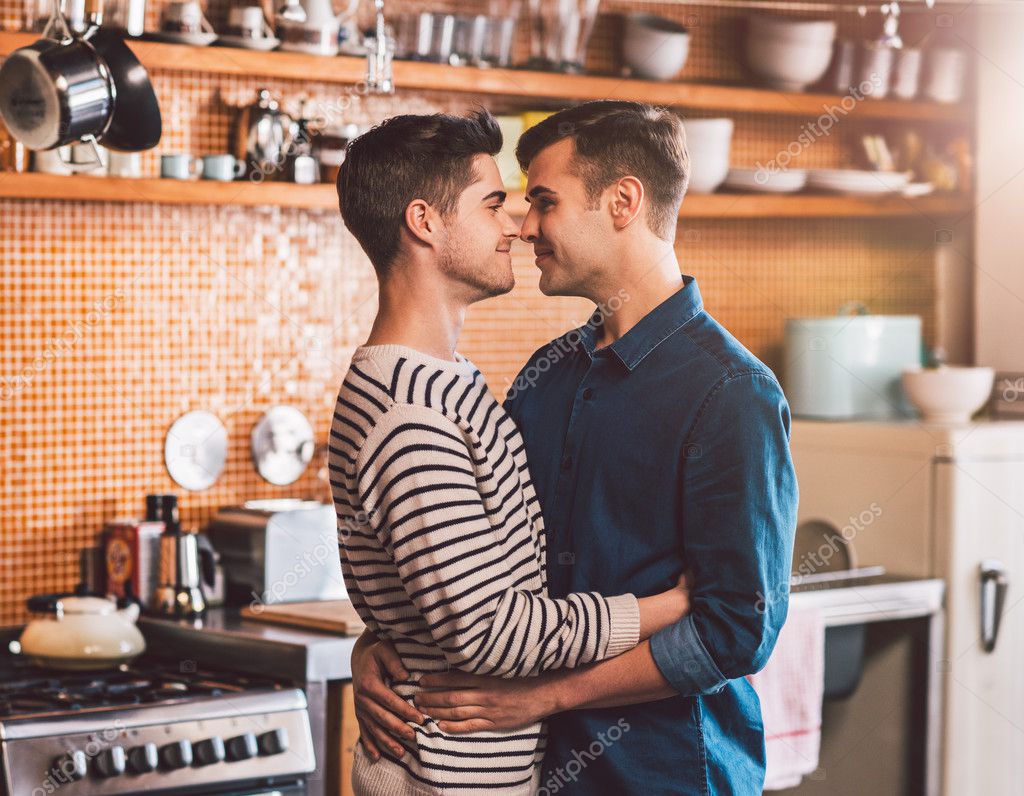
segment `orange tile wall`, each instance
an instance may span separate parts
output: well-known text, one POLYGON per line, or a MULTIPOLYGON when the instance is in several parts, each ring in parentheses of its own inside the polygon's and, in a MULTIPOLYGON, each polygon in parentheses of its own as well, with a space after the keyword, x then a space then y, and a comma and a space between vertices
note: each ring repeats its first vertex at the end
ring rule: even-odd
MULTIPOLYGON (((230 433, 227 470, 210 490, 182 495, 184 523, 200 528, 218 506, 260 497, 316 495, 315 467, 292 487, 273 487, 259 480, 249 460, 248 434, 261 413, 273 404, 292 404, 307 414, 323 442, 337 389, 353 349, 364 339, 376 307, 373 272, 334 212, 290 209, 0 200, 0 581, 0 625, 23 621, 27 595, 72 588, 77 578, 77 552, 113 517, 140 513, 146 492, 178 491, 162 466, 163 435, 176 417, 193 408, 218 414, 230 433)), ((936 230, 950 226, 944 219, 922 217, 905 220, 682 220, 676 247, 685 272, 698 275, 708 308, 771 366, 778 366, 785 317, 830 314, 849 299, 863 300, 875 313, 920 313, 929 339, 934 331, 935 290, 932 257, 936 230)), ((545 298, 537 291, 535 270, 524 246, 517 255, 515 292, 472 309, 460 349, 480 366, 496 393, 504 392, 525 357, 543 342, 586 320, 589 305, 579 300, 545 298)), ((156 176, 160 152, 226 152, 232 109, 264 86, 292 102, 303 92, 316 102, 333 103, 346 93, 328 84, 185 73, 152 75, 164 114, 165 140, 143 159, 144 174, 156 176)), ((693 28, 693 45, 684 78, 741 80, 735 25, 744 12, 710 7, 619 2, 605 4, 588 63, 599 70, 616 68, 617 13, 645 9, 684 21, 693 28)), ((352 97, 343 117, 369 123, 396 112, 462 111, 478 100, 498 111, 530 107, 519 101, 401 90, 394 98, 352 97)), ((737 114, 733 165, 749 165, 772 156, 798 134, 805 118, 737 114)), ((849 165, 856 135, 866 127, 851 121, 804 152, 800 166, 849 165)), ((0 0, 0 26, 13 31, 21 25, 21 4, 0 0)), ((843 15, 843 30, 873 31, 878 21, 843 15)), ((428 7, 474 10, 482 5, 439 2, 428 7)), ((152 26, 160 14, 158 3, 148 11, 152 26)), ((224 7, 211 8, 211 19, 223 18, 224 7)), ((390 3, 399 12, 414 5, 390 3)))

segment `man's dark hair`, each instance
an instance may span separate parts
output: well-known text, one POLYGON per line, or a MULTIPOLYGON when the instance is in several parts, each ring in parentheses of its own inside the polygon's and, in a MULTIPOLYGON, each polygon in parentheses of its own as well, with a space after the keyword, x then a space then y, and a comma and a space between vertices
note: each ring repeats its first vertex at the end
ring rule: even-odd
POLYGON ((681 118, 666 109, 635 102, 603 100, 585 103, 561 111, 547 118, 525 132, 517 145, 516 156, 524 172, 540 151, 564 139, 574 140, 573 171, 584 183, 589 204, 595 205, 602 191, 623 176, 634 176, 643 183, 648 201, 647 223, 655 234, 668 241, 674 241, 679 209, 688 183, 689 162, 681 118))
POLYGON ((397 253, 406 209, 413 199, 423 199, 444 217, 449 217, 456 208, 459 196, 474 180, 472 161, 477 154, 496 155, 502 148, 502 134, 496 121, 486 110, 478 110, 466 118, 445 114, 423 115, 401 115, 390 118, 349 143, 337 180, 339 203, 344 222, 363 248, 380 276, 385 275, 397 253))

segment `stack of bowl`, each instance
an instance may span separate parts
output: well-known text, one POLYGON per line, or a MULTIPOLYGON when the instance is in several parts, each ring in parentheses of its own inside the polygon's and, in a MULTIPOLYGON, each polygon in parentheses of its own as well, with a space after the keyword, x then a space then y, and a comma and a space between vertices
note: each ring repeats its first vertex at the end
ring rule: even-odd
POLYGON ((734 125, 732 118, 715 118, 711 119, 695 119, 683 121, 690 164, 689 190, 695 193, 712 193, 720 186, 727 176, 729 169, 730 151, 734 125))
POLYGON ((837 25, 834 21, 776 17, 765 15, 754 15, 749 20, 746 42, 746 54, 748 66, 758 79, 769 87, 785 91, 802 91, 822 78, 831 61, 837 25))

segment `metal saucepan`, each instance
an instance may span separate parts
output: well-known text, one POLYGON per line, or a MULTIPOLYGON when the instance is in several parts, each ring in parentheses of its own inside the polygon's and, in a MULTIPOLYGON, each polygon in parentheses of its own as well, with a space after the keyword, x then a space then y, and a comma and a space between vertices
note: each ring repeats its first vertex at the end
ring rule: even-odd
MULTIPOLYGON (((54 0, 53 13, 40 41, 11 53, 0 68, 0 114, 12 135, 31 149, 46 150, 78 141, 99 139, 109 126, 114 107, 115 89, 106 64, 85 37, 76 37, 70 31, 59 9, 58 0, 54 0)), ((98 0, 89 0, 89 12, 96 13, 98 0)))

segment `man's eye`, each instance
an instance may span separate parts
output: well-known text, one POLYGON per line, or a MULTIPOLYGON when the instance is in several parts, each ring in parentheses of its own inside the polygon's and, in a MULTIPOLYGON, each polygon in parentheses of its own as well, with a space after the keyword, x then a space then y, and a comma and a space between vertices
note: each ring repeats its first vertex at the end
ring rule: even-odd
POLYGON ((502 208, 504 206, 500 204, 489 207, 491 210, 496 211, 502 208))

